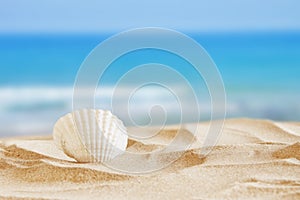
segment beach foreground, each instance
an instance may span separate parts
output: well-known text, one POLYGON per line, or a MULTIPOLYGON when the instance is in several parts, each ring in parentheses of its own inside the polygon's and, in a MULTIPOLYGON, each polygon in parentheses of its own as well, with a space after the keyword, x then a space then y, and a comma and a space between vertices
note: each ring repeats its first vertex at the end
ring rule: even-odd
MULTIPOLYGON (((54 145, 51 136, 46 137, 30 137, 1 139, 0 148, 0 197, 11 199, 101 199, 226 199, 300 199, 300 123, 276 122, 265 120, 239 119, 226 120, 223 131, 216 145, 208 156, 201 155, 201 146, 209 123, 199 123, 200 130, 195 134, 195 142, 189 149, 184 152, 182 157, 165 169, 144 175, 131 175, 111 170, 99 164, 78 163, 73 159, 68 157, 54 145)), ((146 152, 161 148, 170 143, 176 131, 176 125, 167 128, 146 143, 139 141, 130 140, 126 150, 134 152, 146 152)), ((185 124, 187 138, 194 135, 189 131, 195 124, 185 124)))

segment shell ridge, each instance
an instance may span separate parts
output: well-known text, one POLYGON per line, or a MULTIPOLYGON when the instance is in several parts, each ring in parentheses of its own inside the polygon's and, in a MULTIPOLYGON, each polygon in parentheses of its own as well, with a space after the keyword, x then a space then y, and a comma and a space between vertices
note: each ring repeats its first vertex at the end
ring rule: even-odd
POLYGON ((118 156, 126 150, 128 139, 127 130, 122 121, 119 119, 109 111, 90 109, 84 109, 75 111, 64 116, 57 121, 54 128, 53 139, 55 140, 55 144, 59 146, 68 155, 80 162, 104 162, 118 156))

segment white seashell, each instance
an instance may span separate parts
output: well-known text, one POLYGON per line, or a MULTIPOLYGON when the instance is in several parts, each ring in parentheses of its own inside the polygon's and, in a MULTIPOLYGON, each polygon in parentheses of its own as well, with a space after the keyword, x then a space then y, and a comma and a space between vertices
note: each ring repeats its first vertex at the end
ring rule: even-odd
POLYGON ((109 111, 87 109, 75 111, 64 116, 57 121, 54 127, 53 136, 55 143, 69 156, 75 159, 79 162, 104 162, 110 160, 123 153, 127 146, 128 137, 126 128, 120 120, 109 111))

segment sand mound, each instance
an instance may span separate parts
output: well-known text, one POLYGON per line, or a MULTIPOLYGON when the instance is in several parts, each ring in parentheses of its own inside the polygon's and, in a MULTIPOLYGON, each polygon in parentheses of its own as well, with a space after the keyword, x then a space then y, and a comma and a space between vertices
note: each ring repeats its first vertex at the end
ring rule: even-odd
POLYGON ((0 161, 0 168, 8 170, 7 176, 14 180, 17 180, 27 182, 63 182, 61 181, 80 183, 88 182, 111 181, 119 181, 126 180, 131 177, 127 175, 121 175, 98 171, 90 169, 76 167, 70 168, 61 167, 53 166, 43 162, 43 159, 49 159, 49 157, 19 148, 14 145, 3 148, 5 149, 2 157, 0 161))
POLYGON ((300 144, 298 141, 297 143, 290 145, 282 149, 278 150, 273 153, 273 156, 276 158, 284 159, 291 158, 295 158, 299 160, 300 160, 300 144))

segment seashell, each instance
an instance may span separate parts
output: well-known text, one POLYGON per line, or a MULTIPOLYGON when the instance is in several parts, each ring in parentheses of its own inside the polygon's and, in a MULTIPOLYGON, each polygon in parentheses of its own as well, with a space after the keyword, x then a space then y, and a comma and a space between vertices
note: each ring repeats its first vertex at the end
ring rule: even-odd
POLYGON ((115 116, 109 111, 86 109, 75 111, 64 116, 57 121, 54 127, 53 136, 56 145, 69 156, 75 159, 79 162, 104 162, 110 160, 123 153, 127 146, 128 137, 126 128, 123 124, 122 121, 115 116))

